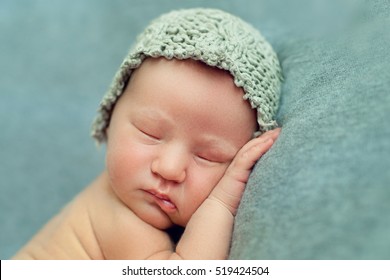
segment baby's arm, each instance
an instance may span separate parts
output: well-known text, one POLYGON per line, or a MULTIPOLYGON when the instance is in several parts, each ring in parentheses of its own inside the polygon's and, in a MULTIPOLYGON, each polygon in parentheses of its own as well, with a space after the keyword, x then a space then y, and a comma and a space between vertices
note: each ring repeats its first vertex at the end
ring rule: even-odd
POLYGON ((253 166, 259 158, 269 150, 279 134, 280 129, 277 129, 263 134, 263 135, 250 141, 239 151, 221 179, 209 196, 193 215, 188 223, 184 233, 176 248, 176 252, 169 258, 178 259, 226 259, 228 255, 229 251, 234 219, 240 201, 251 170, 253 166))

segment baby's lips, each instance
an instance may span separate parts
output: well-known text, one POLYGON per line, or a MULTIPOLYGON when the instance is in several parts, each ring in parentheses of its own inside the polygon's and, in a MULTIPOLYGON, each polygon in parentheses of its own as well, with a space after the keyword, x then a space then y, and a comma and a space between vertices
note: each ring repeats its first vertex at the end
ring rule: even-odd
POLYGON ((154 190, 148 190, 147 192, 154 196, 156 198, 157 202, 162 209, 165 210, 172 210, 176 209, 176 205, 172 202, 168 195, 160 193, 154 190))
POLYGON ((156 202, 161 209, 163 211, 168 214, 173 213, 177 210, 176 206, 169 200, 157 197, 158 196, 154 196, 156 197, 156 202))
POLYGON ((169 200, 161 199, 163 203, 169 207, 174 208, 176 208, 176 206, 169 200))

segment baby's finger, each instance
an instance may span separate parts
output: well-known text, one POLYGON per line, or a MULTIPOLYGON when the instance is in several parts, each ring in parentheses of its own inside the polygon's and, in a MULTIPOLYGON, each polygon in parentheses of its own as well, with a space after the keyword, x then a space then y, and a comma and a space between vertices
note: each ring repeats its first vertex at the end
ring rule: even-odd
POLYGON ((236 158, 237 158, 242 154, 245 158, 250 156, 255 159, 253 161, 257 161, 261 155, 265 153, 270 147, 270 143, 272 147, 273 142, 275 142, 278 137, 280 132, 280 128, 278 128, 264 133, 260 136, 251 140, 245 145, 241 148, 241 150, 237 153, 236 158), (256 151, 260 152, 260 156, 258 153, 253 153, 254 151, 257 152, 256 151), (263 150, 266 149, 265 151, 263 150))
POLYGON ((264 139, 271 138, 275 141, 280 133, 281 129, 282 128, 277 128, 266 132, 262 134, 255 138, 258 139, 264 139))
POLYGON ((245 145, 243 147, 237 154, 229 167, 226 172, 226 175, 232 177, 236 180, 246 183, 250 171, 259 158, 263 155, 270 149, 280 133, 280 128, 272 131, 265 133, 259 137, 251 140, 245 145))

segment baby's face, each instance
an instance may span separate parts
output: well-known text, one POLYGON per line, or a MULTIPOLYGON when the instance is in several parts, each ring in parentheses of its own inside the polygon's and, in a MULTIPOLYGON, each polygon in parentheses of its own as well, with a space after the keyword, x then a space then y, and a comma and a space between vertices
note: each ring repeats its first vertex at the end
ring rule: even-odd
POLYGON ((243 91, 234 85, 233 79, 227 72, 209 67, 197 62, 189 60, 184 61, 148 58, 133 74, 127 88, 115 107, 108 130, 107 155, 106 163, 111 186, 122 202, 144 221, 160 229, 165 229, 174 224, 185 226, 194 212, 206 198, 221 178, 237 152, 252 136, 256 128, 256 117, 248 102, 243 100, 243 91))

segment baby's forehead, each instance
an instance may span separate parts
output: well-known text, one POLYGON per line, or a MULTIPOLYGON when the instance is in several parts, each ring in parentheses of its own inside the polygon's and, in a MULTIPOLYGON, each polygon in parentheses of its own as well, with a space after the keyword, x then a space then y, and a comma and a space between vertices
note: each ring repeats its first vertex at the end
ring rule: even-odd
POLYGON ((228 71, 207 65, 203 62, 192 59, 187 59, 181 60, 177 59, 155 58, 148 57, 136 70, 134 70, 127 86, 131 91, 131 88, 138 87, 137 91, 142 91, 146 88, 151 87, 158 91, 163 90, 162 86, 169 89, 179 85, 183 90, 183 97, 189 94, 194 94, 196 88, 209 92, 215 92, 223 91, 227 94, 233 92, 238 95, 240 102, 244 97, 244 90, 240 87, 236 86, 234 82, 234 78, 228 71))
MULTIPOLYGON (((234 82, 234 77, 227 71, 216 67, 210 66, 200 61, 192 59, 186 59, 182 60, 176 59, 169 59, 161 57, 157 58, 149 57, 142 62, 138 68, 134 70, 127 85, 126 90, 130 90, 135 87, 143 87, 141 88, 156 87, 163 91, 163 87, 172 87, 180 85, 185 89, 187 84, 188 94, 192 92, 192 88, 201 87, 208 91, 220 91, 221 87, 227 94, 230 90, 238 94, 239 94, 240 100, 243 99, 244 91, 241 87, 236 86, 234 82), (157 81, 159 84, 155 85, 157 81)), ((183 95, 187 94, 184 91, 183 95)))
MULTIPOLYGON (((222 121, 229 118, 232 123, 237 119, 239 119, 244 115, 248 116, 241 122, 246 123, 253 123, 253 130, 256 129, 256 110, 253 110, 249 102, 244 99, 244 89, 235 85, 233 77, 227 71, 203 64, 202 62, 190 59, 185 60, 158 58, 148 58, 133 73, 129 83, 126 88, 124 94, 128 104, 134 103, 127 110, 137 110, 141 107, 147 110, 156 110, 161 114, 161 108, 167 108, 170 113, 169 118, 173 124, 177 118, 181 119, 191 116, 188 122, 196 126, 195 120, 202 120, 205 122, 211 122, 217 119, 216 117, 211 117, 210 111, 214 112, 222 121), (170 111, 173 106, 176 109, 170 111), (196 110, 199 108, 203 110, 196 110)), ((159 118, 155 118, 159 123, 159 118)))
POLYGON ((236 86, 230 74, 222 70, 203 65, 197 61, 183 60, 154 59, 150 58, 133 73, 131 81, 126 88, 124 95, 119 98, 118 105, 114 110, 114 116, 126 115, 139 127, 146 128, 151 134, 168 135, 167 139, 180 135, 189 135, 192 140, 200 139, 202 135, 208 135, 208 141, 198 141, 198 143, 216 143, 215 139, 226 139, 236 144, 232 146, 237 148, 251 137, 256 129, 256 111, 252 109, 249 102, 243 98, 243 89, 236 86))
POLYGON ((207 74, 214 78, 223 78, 229 80, 233 82, 234 78, 229 71, 208 65, 202 61, 189 58, 187 59, 168 59, 164 57, 153 58, 148 56, 134 72, 130 79, 138 72, 143 71, 139 69, 143 69, 145 71, 158 70, 162 69, 164 72, 164 67, 166 70, 173 69, 178 71, 183 70, 190 72, 200 74, 207 74))

